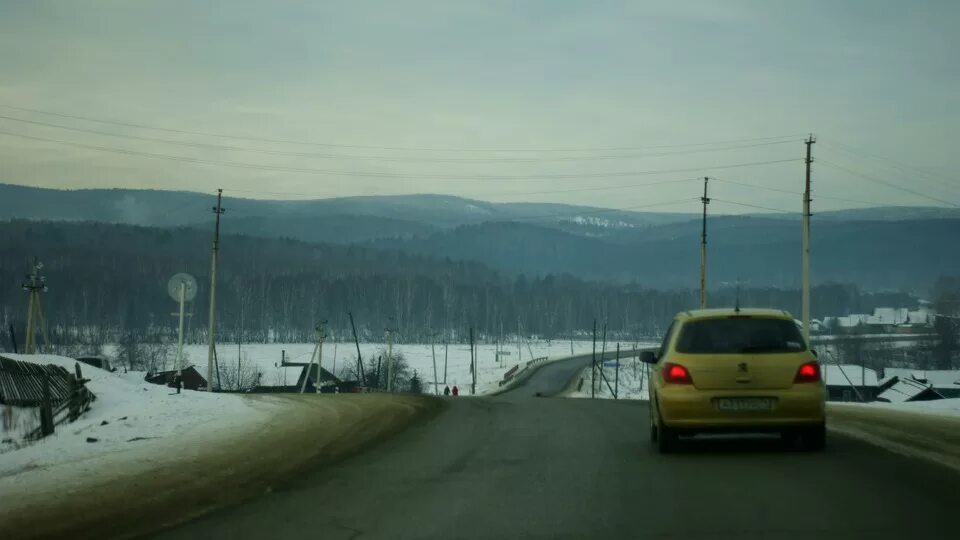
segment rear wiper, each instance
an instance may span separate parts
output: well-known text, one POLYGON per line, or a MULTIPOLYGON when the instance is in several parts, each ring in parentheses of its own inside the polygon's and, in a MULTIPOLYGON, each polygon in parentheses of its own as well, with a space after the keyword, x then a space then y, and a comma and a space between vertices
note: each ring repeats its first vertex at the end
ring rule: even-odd
POLYGON ((751 346, 741 347, 739 353, 752 353, 771 352, 775 352, 781 350, 780 348, 771 347, 751 346))

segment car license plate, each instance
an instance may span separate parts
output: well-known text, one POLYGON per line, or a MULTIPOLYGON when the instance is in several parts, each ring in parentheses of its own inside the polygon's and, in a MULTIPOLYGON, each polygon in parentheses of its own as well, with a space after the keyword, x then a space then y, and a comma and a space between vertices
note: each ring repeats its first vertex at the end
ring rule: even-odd
POLYGON ((716 400, 717 408, 722 411, 771 411, 774 407, 774 400, 770 398, 720 398, 716 400))

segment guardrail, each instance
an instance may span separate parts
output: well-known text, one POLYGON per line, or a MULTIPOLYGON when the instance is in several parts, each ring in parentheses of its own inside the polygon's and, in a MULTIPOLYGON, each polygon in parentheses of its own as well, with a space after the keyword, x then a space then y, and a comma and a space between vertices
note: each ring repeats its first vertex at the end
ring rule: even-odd
MULTIPOLYGON (((537 358, 527 362, 521 370, 518 365, 508 371, 509 377, 505 376, 498 384, 499 388, 487 395, 495 395, 506 392, 517 386, 543 366, 561 361, 593 359, 594 352, 555 358, 551 359, 547 357, 537 358)), ((656 349, 649 347, 619 351, 619 359, 638 357, 641 352, 656 349)), ((597 361, 616 359, 618 354, 616 350, 602 352, 596 352, 597 361)))

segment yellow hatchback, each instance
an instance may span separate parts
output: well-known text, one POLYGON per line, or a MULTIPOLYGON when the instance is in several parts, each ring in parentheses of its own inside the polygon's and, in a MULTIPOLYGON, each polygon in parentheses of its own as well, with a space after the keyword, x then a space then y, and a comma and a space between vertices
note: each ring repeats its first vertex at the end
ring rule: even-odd
POLYGON ((777 309, 698 309, 678 314, 666 334, 659 352, 644 352, 640 359, 652 365, 650 380, 650 434, 661 452, 669 452, 675 449, 680 435, 708 433, 776 432, 790 439, 799 436, 805 447, 812 450, 823 449, 825 441, 825 390, 819 363, 805 342, 797 324, 789 313, 777 309))

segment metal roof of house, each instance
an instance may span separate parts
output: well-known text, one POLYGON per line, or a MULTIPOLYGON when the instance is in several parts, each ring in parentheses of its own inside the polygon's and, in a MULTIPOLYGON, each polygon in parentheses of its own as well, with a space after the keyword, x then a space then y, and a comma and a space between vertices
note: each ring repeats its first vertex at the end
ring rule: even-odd
POLYGON ((884 373, 886 377, 897 376, 902 379, 909 378, 919 382, 931 384, 935 388, 947 388, 960 389, 960 370, 919 370, 908 368, 885 368, 884 373))
POLYGON ((879 385, 876 370, 869 368, 864 369, 861 365, 849 364, 838 365, 832 364, 823 364, 822 368, 825 384, 832 386, 850 386, 848 385, 875 387, 879 385), (864 385, 863 381, 864 373, 866 381, 864 385))
POLYGON ((901 378, 894 385, 880 393, 877 397, 877 400, 893 403, 900 403, 910 401, 915 398, 926 392, 937 393, 931 386, 909 378, 901 378))

